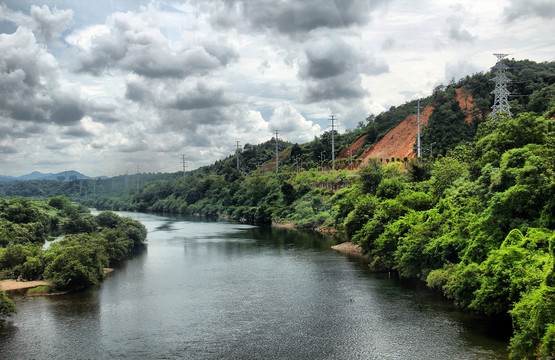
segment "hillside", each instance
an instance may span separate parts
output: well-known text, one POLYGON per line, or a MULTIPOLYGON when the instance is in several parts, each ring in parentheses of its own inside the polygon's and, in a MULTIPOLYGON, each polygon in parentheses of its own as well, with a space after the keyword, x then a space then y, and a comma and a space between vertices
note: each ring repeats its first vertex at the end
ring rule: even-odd
MULTIPOLYGON (((357 165, 361 165, 367 164, 370 158, 376 158, 389 159, 394 158, 398 159, 411 158, 416 158, 415 147, 416 139, 418 131, 417 126, 417 115, 410 115, 398 125, 386 134, 383 138, 373 145, 365 149, 357 158, 357 165)), ((470 112, 474 105, 472 94, 459 88, 456 90, 458 103, 461 109, 466 115, 465 121, 470 124, 473 120, 473 116, 470 112)), ((340 159, 349 159, 350 154, 356 154, 363 146, 366 135, 364 135, 350 146, 341 150, 338 157, 340 159)), ((434 110, 434 106, 427 106, 421 112, 420 116, 421 130, 427 125, 430 116, 434 110)))
POLYGON ((46 174, 36 171, 29 174, 24 175, 17 177, 0 175, 0 182, 22 181, 37 180, 60 180, 64 181, 71 180, 88 179, 89 177, 78 172, 73 170, 56 173, 46 173, 46 174))
MULTIPOLYGON (((401 123, 392 130, 381 140, 362 154, 360 157, 363 161, 363 164, 367 163, 369 158, 398 158, 402 159, 405 157, 412 158, 416 157, 414 150, 414 146, 418 132, 417 125, 417 114, 409 116, 401 123)), ((428 120, 433 110, 433 106, 428 106, 421 112, 420 121, 423 128, 428 122, 428 120)))

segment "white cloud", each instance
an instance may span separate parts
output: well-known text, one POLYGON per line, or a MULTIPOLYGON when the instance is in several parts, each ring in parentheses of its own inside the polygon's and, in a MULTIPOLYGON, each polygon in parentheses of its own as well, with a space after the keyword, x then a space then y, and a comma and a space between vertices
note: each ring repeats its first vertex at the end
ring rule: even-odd
POLYGON ((306 119, 290 104, 284 103, 275 109, 269 121, 269 129, 274 130, 279 130, 282 135, 282 138, 292 142, 303 143, 312 140, 315 136, 320 134, 321 130, 320 126, 306 119))
POLYGON ((18 2, 0 5, 0 166, 4 174, 21 174, 35 170, 55 172, 74 168, 89 175, 132 173, 138 164, 142 171, 177 171, 181 169, 180 156, 186 154, 189 169, 211 163, 234 152, 236 142, 256 144, 270 139, 276 128, 284 140, 302 143, 329 129, 329 113, 338 116, 340 130, 353 127, 372 113, 377 113, 415 98, 429 95, 436 85, 480 71, 487 71, 495 63, 494 52, 510 53, 536 61, 553 61, 555 48, 549 35, 555 32, 554 5, 544 0, 488 0, 466 3, 435 0, 366 1, 362 0, 324 2, 313 0, 253 1, 227 0, 158 2, 136 1, 119 2, 115 13, 112 0, 98 0, 92 12, 90 4, 66 1, 67 8, 24 5, 18 2))

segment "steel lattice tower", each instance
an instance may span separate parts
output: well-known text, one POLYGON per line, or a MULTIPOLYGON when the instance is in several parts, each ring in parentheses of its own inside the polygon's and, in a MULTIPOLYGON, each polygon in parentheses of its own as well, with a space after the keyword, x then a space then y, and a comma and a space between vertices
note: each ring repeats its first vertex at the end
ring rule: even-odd
POLYGON ((493 92, 492 92, 495 96, 494 103, 492 107, 492 111, 491 115, 493 119, 499 114, 507 113, 511 117, 510 106, 508 102, 508 97, 510 93, 507 89, 507 85, 510 80, 506 75, 506 69, 508 68, 502 60, 509 54, 492 54, 498 58, 496 65, 494 67, 497 71, 497 75, 493 79, 497 83, 493 92))

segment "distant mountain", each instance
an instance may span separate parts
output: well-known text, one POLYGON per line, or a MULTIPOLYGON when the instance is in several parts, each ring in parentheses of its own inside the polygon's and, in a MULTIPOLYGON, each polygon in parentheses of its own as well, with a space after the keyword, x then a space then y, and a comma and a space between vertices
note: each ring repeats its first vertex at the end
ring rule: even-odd
POLYGON ((53 180, 66 181, 84 179, 88 179, 91 178, 78 172, 73 170, 56 173, 48 173, 44 174, 40 172, 36 171, 29 174, 23 175, 18 177, 8 176, 4 176, 0 175, 0 182, 22 181, 37 180, 53 180))

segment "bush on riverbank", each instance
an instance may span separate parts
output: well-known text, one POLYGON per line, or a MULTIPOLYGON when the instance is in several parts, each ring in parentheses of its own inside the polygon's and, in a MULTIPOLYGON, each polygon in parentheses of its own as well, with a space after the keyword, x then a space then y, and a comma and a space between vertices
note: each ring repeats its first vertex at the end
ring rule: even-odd
POLYGON ((16 311, 16 309, 14 304, 12 300, 7 297, 6 293, 2 290, 0 290, 0 325, 1 323, 1 317, 6 316, 13 315, 16 311))

